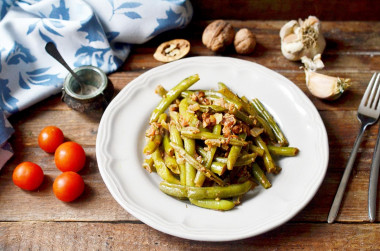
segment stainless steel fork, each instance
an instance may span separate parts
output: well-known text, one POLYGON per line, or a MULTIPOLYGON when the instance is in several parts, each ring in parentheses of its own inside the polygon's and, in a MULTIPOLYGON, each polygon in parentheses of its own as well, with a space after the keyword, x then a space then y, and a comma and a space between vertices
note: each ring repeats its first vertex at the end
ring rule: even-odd
POLYGON ((379 127, 377 139, 375 147, 371 165, 369 182, 368 193, 368 214, 370 222, 374 222, 376 218, 376 210, 377 194, 378 180, 380 164, 380 129, 379 127))
POLYGON ((343 196, 345 190, 351 173, 352 169, 364 132, 368 126, 374 124, 378 120, 380 113, 380 104, 379 99, 380 93, 379 82, 380 74, 376 72, 371 79, 366 90, 359 106, 357 116, 361 124, 360 130, 355 142, 347 164, 330 210, 328 217, 328 223, 333 223, 337 216, 343 196))

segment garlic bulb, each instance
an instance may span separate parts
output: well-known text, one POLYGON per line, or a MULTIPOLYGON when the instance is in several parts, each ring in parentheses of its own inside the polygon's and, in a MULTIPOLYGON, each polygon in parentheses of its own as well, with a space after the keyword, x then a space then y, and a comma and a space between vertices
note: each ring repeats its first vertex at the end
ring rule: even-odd
POLYGON ((305 56, 312 59, 318 54, 322 54, 322 53, 326 46, 326 42, 321 31, 321 26, 320 22, 318 18, 314 16, 309 16, 305 21, 299 20, 300 21, 292 20, 290 21, 283 26, 280 31, 281 45, 281 49, 284 56, 289 60, 296 61, 301 59, 301 57, 305 56))
POLYGON ((345 79, 337 77, 328 76, 323 74, 317 73, 309 69, 305 69, 306 80, 306 84, 311 94, 321 99, 334 100, 340 97, 343 92, 349 87, 351 83, 351 79, 345 79))

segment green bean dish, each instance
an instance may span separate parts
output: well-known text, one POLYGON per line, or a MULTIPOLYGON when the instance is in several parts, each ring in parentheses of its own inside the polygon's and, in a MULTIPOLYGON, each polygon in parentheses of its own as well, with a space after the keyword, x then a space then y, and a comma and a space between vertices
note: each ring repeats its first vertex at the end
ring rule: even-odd
POLYGON ((166 90, 161 86, 156 87, 156 93, 163 97, 150 116, 149 127, 145 134, 147 142, 143 150, 145 156, 143 167, 150 172, 155 172, 164 180, 158 185, 161 191, 176 198, 189 200, 191 204, 204 208, 224 211, 232 209, 240 203, 243 195, 258 185, 268 190, 272 185, 266 174, 278 174, 282 169, 274 162, 278 155, 283 157, 296 156, 299 150, 294 147, 290 147, 288 141, 272 116, 257 98, 250 100, 245 97, 239 97, 223 83, 218 83, 218 90, 189 90, 199 79, 199 75, 195 74, 183 80, 170 90, 166 90))

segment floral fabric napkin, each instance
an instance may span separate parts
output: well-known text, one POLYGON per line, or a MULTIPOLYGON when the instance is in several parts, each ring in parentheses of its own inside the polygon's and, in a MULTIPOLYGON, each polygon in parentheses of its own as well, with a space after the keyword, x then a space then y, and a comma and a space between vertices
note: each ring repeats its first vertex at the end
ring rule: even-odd
POLYGON ((84 65, 95 65, 107 73, 114 71, 124 62, 130 52, 131 44, 140 44, 167 30, 184 27, 190 22, 193 10, 191 4, 188 0, 56 0, 2 0, 0 4, 0 96, 0 170, 3 165, 12 155, 11 146, 6 142, 13 133, 13 129, 6 119, 9 116, 61 91, 63 81, 68 72, 57 62, 44 51, 45 44, 50 41, 54 42, 64 58, 72 68, 84 65))

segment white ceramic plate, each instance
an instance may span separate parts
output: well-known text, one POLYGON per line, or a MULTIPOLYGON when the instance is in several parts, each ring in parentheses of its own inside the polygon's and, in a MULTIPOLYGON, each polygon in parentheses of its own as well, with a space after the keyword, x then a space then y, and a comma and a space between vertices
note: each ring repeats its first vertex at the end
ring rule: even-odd
POLYGON ((227 241, 251 237, 268 231, 288 221, 300 211, 314 196, 324 177, 328 162, 328 140, 324 125, 317 110, 303 92, 289 80, 277 73, 255 63, 227 57, 192 57, 157 67, 141 75, 127 85, 113 100, 102 117, 99 127, 96 144, 96 152, 99 169, 102 177, 112 195, 120 205, 137 218, 151 227, 168 234, 188 239, 207 241, 227 241), (160 179, 156 173, 149 174, 142 166, 143 161, 144 133, 147 128, 150 114, 161 99, 153 92, 158 83, 169 89, 185 78, 197 72, 201 79, 191 88, 198 89, 217 89, 217 82, 223 82, 239 95, 251 98, 258 97, 275 118, 283 130, 291 145, 300 148, 299 156, 278 160, 283 172, 272 178, 272 188, 265 190, 259 187, 245 195, 243 203, 231 211, 223 212, 203 209, 171 197, 161 192, 158 187, 160 179))

